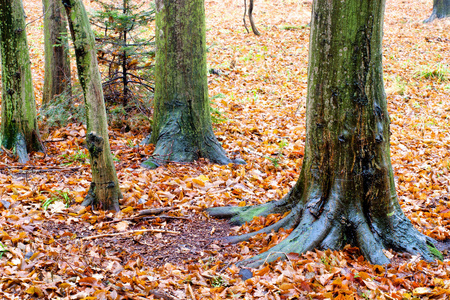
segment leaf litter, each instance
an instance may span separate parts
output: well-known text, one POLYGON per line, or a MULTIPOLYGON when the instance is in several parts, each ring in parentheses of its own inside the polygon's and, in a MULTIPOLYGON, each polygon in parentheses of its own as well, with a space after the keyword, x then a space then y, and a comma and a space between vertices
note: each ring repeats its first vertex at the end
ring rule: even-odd
MULTIPOLYGON (((386 251, 392 262, 386 266, 370 265, 356 248, 347 246, 343 251, 318 250, 300 255, 285 253, 286 259, 252 270, 239 269, 233 263, 268 249, 288 235, 288 230, 259 236, 236 245, 226 245, 220 239, 226 236, 257 230, 274 222, 283 216, 275 215, 258 218, 241 227, 233 227, 222 221, 208 218, 203 209, 211 206, 256 204, 279 199, 295 184, 302 163, 305 132, 305 109, 308 48, 310 1, 256 1, 254 15, 262 37, 246 34, 242 21, 243 2, 238 0, 208 1, 206 2, 208 58, 209 67, 220 71, 208 76, 210 96, 214 97, 213 108, 222 114, 214 127, 218 138, 230 156, 240 156, 248 162, 245 166, 216 166, 203 160, 190 164, 173 164, 151 171, 141 168, 140 164, 153 150, 153 146, 130 147, 139 144, 148 128, 140 129, 138 133, 111 132, 111 145, 124 198, 118 214, 88 210, 80 206, 91 180, 87 153, 83 145, 86 130, 83 125, 73 124, 46 134, 47 155, 36 153, 24 167, 4 152, 0 158, 0 295, 4 299, 448 299, 450 291, 449 237, 450 233, 449 180, 450 163, 449 152, 450 87, 449 62, 450 45, 449 20, 438 20, 430 24, 421 23, 431 12, 432 0, 423 0, 408 4, 399 0, 387 0, 384 43, 384 73, 391 123, 391 153, 400 204, 408 217, 419 230, 436 239, 444 257, 442 262, 427 263, 415 256, 386 251), (156 214, 138 215, 145 209, 172 208, 156 214), (42 205, 54 198, 46 210, 42 205)), ((42 100, 43 60, 42 19, 27 25, 37 103, 42 100)), ((42 3, 25 0, 25 9, 28 15, 40 15, 42 3)))

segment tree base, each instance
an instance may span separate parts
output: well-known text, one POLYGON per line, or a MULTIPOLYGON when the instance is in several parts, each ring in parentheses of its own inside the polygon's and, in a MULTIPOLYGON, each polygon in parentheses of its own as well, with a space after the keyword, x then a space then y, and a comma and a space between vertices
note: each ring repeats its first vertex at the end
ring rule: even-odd
POLYGON ((16 139, 16 143, 14 147, 15 151, 15 153, 18 157, 18 159, 19 163, 24 164, 29 161, 29 157, 28 155, 26 142, 24 137, 22 134, 18 134, 16 139))
POLYGON ((103 138, 94 132, 89 132, 86 137, 86 142, 90 157, 91 163, 92 175, 93 179, 86 197, 82 204, 83 206, 87 206, 91 205, 94 209, 120 211, 119 202, 119 198, 121 198, 121 193, 117 182, 113 180, 117 178, 114 167, 108 165, 105 155, 110 155, 110 153, 104 153, 105 142, 103 138))
POLYGON ((158 136, 152 136, 150 139, 146 138, 147 143, 153 142, 156 144, 153 154, 149 159, 142 163, 143 167, 153 169, 171 162, 183 163, 192 162, 202 157, 207 159, 213 163, 224 165, 231 163, 238 164, 245 164, 245 161, 241 159, 231 159, 227 157, 226 153, 212 131, 212 128, 195 131, 188 123, 182 116, 182 109, 171 112, 171 116, 161 128, 158 136))
POLYGON ((429 18, 426 19, 422 22, 425 23, 430 23, 436 19, 437 19, 437 15, 435 10, 433 10, 433 11, 429 18))
POLYGON ((101 187, 96 187, 96 183, 91 183, 90 187, 86 196, 84 200, 81 205, 86 207, 89 206, 96 210, 110 210, 118 212, 120 209, 118 199, 119 201, 120 195, 116 192, 115 185, 112 181, 107 186, 101 187), (96 193, 104 196, 106 200, 102 202, 98 200, 96 193), (103 203, 109 203, 108 207, 104 207, 103 203))
POLYGON ((222 207, 210 208, 206 211, 212 216, 229 219, 232 224, 242 224, 257 216, 266 216, 272 213, 285 213, 290 211, 286 216, 276 223, 257 231, 238 236, 230 236, 225 240, 231 243, 235 243, 247 240, 258 234, 276 231, 282 228, 286 229, 293 228, 289 236, 268 251, 237 263, 241 266, 255 268, 266 262, 271 262, 279 258, 284 258, 286 253, 296 253, 300 254, 315 249, 324 249, 341 250, 348 244, 359 247, 365 258, 373 264, 388 264, 389 260, 384 253, 384 249, 392 249, 396 251, 422 255, 423 260, 432 261, 443 257, 433 244, 435 241, 417 231, 403 213, 398 205, 393 205, 391 210, 383 216, 375 217, 370 214, 368 210, 356 205, 352 207, 343 205, 344 201, 338 196, 332 194, 319 211, 315 210, 317 206, 317 198, 311 197, 302 201, 298 201, 292 192, 278 202, 269 202, 265 204, 247 207, 222 207))

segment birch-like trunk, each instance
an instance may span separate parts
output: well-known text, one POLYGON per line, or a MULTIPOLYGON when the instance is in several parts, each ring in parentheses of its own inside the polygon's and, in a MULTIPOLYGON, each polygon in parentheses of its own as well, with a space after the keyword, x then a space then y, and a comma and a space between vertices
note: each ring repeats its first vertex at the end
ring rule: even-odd
POLYGON ((119 210, 119 204, 118 200, 121 196, 116 171, 114 166, 113 159, 110 149, 105 105, 103 95, 102 84, 98 66, 94 41, 94 36, 90 26, 89 20, 83 4, 81 0, 64 0, 62 1, 67 13, 69 25, 75 50, 78 73, 79 80, 84 94, 87 120, 87 146, 89 150, 92 173, 92 181, 90 189, 83 205, 91 205, 95 208, 106 210, 119 210))

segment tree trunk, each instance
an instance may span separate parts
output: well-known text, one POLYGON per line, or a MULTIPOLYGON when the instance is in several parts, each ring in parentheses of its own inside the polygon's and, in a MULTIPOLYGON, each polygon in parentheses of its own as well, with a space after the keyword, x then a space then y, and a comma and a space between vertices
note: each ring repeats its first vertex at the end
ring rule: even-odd
POLYGON ((152 158, 144 162, 144 166, 153 168, 171 161, 178 162, 190 162, 202 157, 219 164, 238 163, 243 163, 243 160, 232 160, 227 157, 225 151, 217 140, 212 129, 207 83, 205 21, 204 0, 156 0, 156 45, 157 43, 155 78, 156 82, 154 105, 154 115, 152 133, 150 142, 156 145, 152 158))
POLYGON ((445 18, 450 16, 450 0, 434 0, 433 3, 433 10, 431 16, 427 19, 423 21, 427 23, 431 22, 437 18, 445 18))
POLYGON ((29 160, 27 153, 34 151, 43 151, 44 149, 39 137, 39 132, 36 119, 36 109, 34 92, 32 82, 30 62, 28 51, 27 38, 25 28, 25 17, 22 2, 21 0, 0 0, 0 47, 2 67, 2 111, 1 134, 1 145, 8 149, 13 149, 15 153, 19 156, 19 162, 24 163, 29 160))
POLYGON ((309 54, 306 139, 305 155, 300 176, 294 188, 281 200, 251 207, 226 207, 209 209, 209 213, 214 216, 229 218, 238 225, 251 220, 254 216, 290 212, 287 216, 278 222, 257 232, 229 238, 230 243, 245 240, 256 234, 290 227, 294 229, 288 237, 269 251, 242 262, 252 267, 262 264, 267 257, 269 262, 284 255, 278 253, 300 253, 317 248, 341 249, 347 244, 358 246, 365 257, 373 264, 384 264, 390 262, 382 251, 389 248, 420 255, 427 260, 433 260, 439 253, 432 244, 433 240, 418 232, 401 210, 396 194, 392 167, 390 162, 389 119, 383 83, 381 46, 384 9, 385 0, 355 0, 345 1, 335 0, 325 1, 315 0, 313 6, 309 54))
POLYGON ((64 11, 60 0, 43 0, 44 20, 44 35, 45 73, 42 104, 52 103, 53 97, 64 93, 70 97, 71 93, 71 83, 70 60, 69 48, 67 40, 67 23, 64 11))
MULTIPOLYGON (((123 40, 122 67, 122 72, 123 94, 123 99, 122 103, 124 108, 127 106, 128 102, 128 69, 127 65, 128 59, 127 55, 128 55, 126 50, 128 41, 127 40, 128 26, 124 26, 123 35, 123 40)), ((123 0, 123 15, 127 17, 129 13, 128 8, 128 0, 123 0)))
POLYGON ((262 34, 258 31, 258 30, 254 22, 253 16, 254 0, 250 0, 249 8, 248 12, 249 18, 253 33, 258 36, 262 34))
POLYGON ((84 94, 87 120, 87 145, 89 149, 92 173, 92 180, 91 187, 83 205, 106 210, 119 210, 119 204, 118 200, 121 196, 116 171, 114 166, 109 144, 105 104, 104 101, 101 79, 98 67, 94 42, 94 38, 84 6, 81 0, 62 0, 67 13, 69 24, 75 50, 79 80, 84 94))

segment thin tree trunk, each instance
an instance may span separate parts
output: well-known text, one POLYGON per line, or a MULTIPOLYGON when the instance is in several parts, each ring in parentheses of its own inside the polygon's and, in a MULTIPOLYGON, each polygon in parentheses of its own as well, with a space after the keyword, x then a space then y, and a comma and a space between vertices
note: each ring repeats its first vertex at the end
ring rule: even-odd
POLYGON ((424 20, 424 23, 428 23, 431 22, 437 18, 443 18, 450 17, 450 0, 434 0, 433 3, 433 10, 431 15, 428 19, 424 20))
POLYGON ((46 104, 51 102, 55 96, 65 93, 69 98, 71 95, 71 80, 70 59, 69 48, 67 38, 67 22, 64 10, 60 0, 43 0, 44 19, 45 67, 43 95, 42 103, 46 104))
POLYGON ((36 119, 36 106, 31 74, 30 60, 28 52, 27 38, 25 29, 25 17, 22 0, 0 0, 0 47, 2 67, 2 111, 1 134, 1 145, 8 149, 13 149, 19 157, 19 162, 24 163, 29 160, 27 153, 33 151, 43 151, 44 149, 39 137, 39 132, 36 119))
POLYGON ((254 216, 290 212, 287 216, 278 222, 257 232, 229 238, 230 243, 248 239, 258 233, 266 233, 283 228, 295 228, 288 237, 267 251, 241 263, 255 268, 266 261, 271 262, 289 252, 302 253, 316 248, 329 249, 341 249, 347 244, 358 246, 366 259, 375 264, 385 264, 390 262, 382 250, 392 249, 421 255, 423 259, 430 261, 441 256, 432 244, 433 240, 417 231, 401 210, 396 194, 392 167, 390 162, 389 119, 383 83, 381 42, 385 0, 332 0, 328 1, 316 0, 313 5, 309 54, 305 154, 300 176, 294 188, 281 200, 251 207, 223 207, 208 209, 211 215, 229 218, 238 225, 251 220, 254 216))
POLYGON ((102 84, 97 62, 94 38, 84 6, 81 0, 62 0, 67 13, 71 33, 75 49, 79 81, 83 90, 85 101, 87 121, 87 144, 90 155, 92 174, 92 180, 91 187, 83 204, 106 210, 119 210, 119 204, 118 200, 121 196, 117 176, 110 149, 105 106, 103 95, 102 84))
POLYGON ((247 7, 246 0, 244 0, 244 13, 243 20, 244 26, 247 32, 248 34, 249 32, 249 30, 247 26, 246 21, 247 7))
POLYGON ((261 34, 258 30, 256 26, 254 21, 253 16, 254 0, 250 0, 249 9, 248 13, 250 22, 252 29, 253 33, 256 35, 261 35, 261 34))
POLYGON ((204 0, 156 0, 156 39, 157 49, 156 53, 154 115, 152 133, 150 142, 156 145, 153 155, 150 159, 144 162, 144 166, 152 168, 172 161, 177 162, 190 162, 203 157, 209 159, 212 163, 226 164, 234 162, 242 164, 242 160, 232 160, 227 157, 225 152, 213 133, 211 121, 207 82, 206 51, 205 22, 204 0))
MULTIPOLYGON (((127 63, 127 51, 125 50, 127 46, 127 33, 128 29, 125 25, 123 33, 123 48, 124 46, 122 61, 122 69, 123 75, 122 73, 123 79, 123 104, 124 108, 127 104, 128 100, 128 84, 127 63)), ((128 11, 127 4, 128 0, 123 0, 123 13, 125 16, 128 15, 128 11)))

